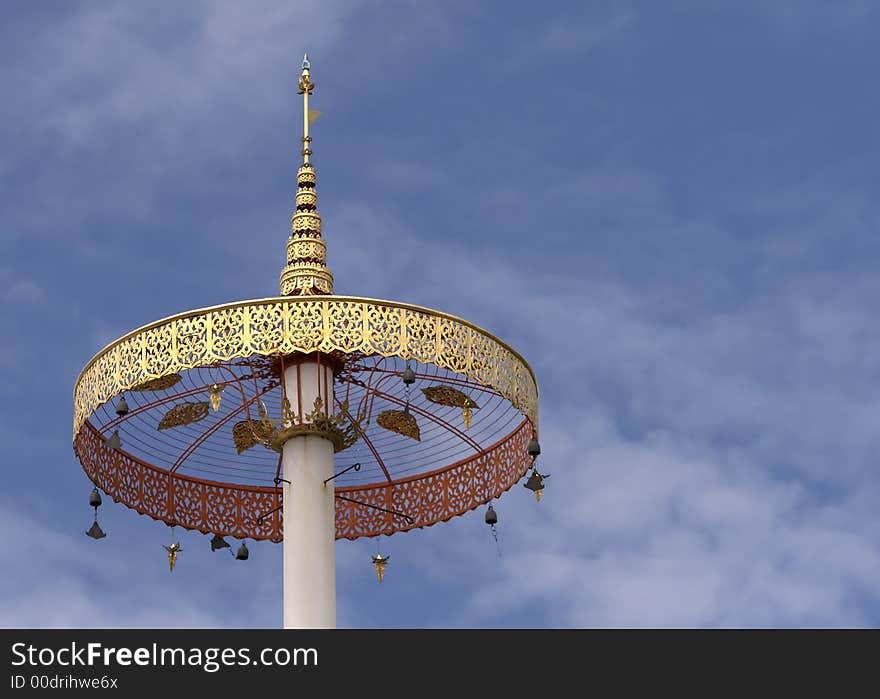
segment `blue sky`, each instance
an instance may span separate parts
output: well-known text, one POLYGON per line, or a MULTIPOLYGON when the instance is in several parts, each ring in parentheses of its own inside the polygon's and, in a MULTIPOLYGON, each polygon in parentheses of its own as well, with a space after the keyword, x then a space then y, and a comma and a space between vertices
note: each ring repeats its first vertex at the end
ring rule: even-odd
POLYGON ((203 536, 183 532, 180 564, 169 576, 163 554, 168 528, 113 504, 102 508, 103 541, 87 540, 89 484, 70 449, 73 381, 92 353, 132 328, 186 309, 276 294, 293 200, 301 108, 295 84, 303 50, 310 51, 319 119, 313 133, 321 212, 337 293, 403 300, 465 316, 512 343, 533 364, 541 386, 542 464, 552 475, 540 505, 518 485, 498 503, 501 559, 479 513, 383 541, 392 558, 383 586, 374 581, 368 541, 337 543, 339 623, 341 627, 880 626, 879 429, 880 177, 877 4, 867 1, 680 2, 488 3, 351 2, 4 3, 0 25, 0 140, 0 322, 0 437, 4 446, 0 522, 8 550, 0 584, 0 626, 279 626, 281 617, 279 546, 256 543, 247 565, 210 552, 203 536))

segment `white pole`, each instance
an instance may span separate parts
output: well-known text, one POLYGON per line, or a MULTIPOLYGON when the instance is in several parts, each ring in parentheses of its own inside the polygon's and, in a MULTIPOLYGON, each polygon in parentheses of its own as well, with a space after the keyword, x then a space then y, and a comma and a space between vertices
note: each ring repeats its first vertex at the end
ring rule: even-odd
MULTIPOLYGON (((284 444, 282 452, 283 477, 291 483, 283 483, 283 628, 336 628, 335 549, 335 509, 333 480, 324 485, 323 481, 333 475, 334 444, 319 435, 307 434, 293 437, 284 444)), ((285 369, 286 392, 292 408, 300 416, 312 412, 316 395, 321 397, 324 411, 332 411, 333 374, 330 368, 315 361, 307 361, 285 369)))

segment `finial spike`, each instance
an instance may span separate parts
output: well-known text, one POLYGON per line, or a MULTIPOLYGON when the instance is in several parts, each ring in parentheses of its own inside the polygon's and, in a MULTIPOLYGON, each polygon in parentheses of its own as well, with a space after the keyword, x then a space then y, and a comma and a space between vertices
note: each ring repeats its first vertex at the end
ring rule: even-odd
POLYGON ((302 72, 298 82, 299 93, 303 98, 303 121, 302 152, 303 160, 297 172, 296 208, 291 219, 292 232, 287 242, 287 264, 281 273, 280 286, 282 295, 333 294, 333 277, 326 264, 326 246, 321 236, 321 217, 317 210, 316 177, 314 167, 310 160, 312 139, 309 133, 309 126, 321 112, 309 108, 309 100, 315 86, 311 79, 309 58, 306 52, 303 57, 302 72))

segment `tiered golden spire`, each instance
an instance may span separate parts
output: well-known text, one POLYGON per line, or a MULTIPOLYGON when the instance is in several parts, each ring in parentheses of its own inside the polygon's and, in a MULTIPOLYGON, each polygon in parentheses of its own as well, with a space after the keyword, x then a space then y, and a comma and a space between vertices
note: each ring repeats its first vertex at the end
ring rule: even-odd
POLYGON ((297 173, 296 205, 291 221, 292 231, 287 243, 287 265, 282 271, 280 281, 280 295, 333 294, 333 276, 326 264, 326 246, 321 236, 321 217, 317 210, 316 176, 314 168, 310 161, 312 151, 310 147, 309 124, 318 116, 319 112, 309 110, 309 98, 315 86, 310 77, 310 63, 306 54, 303 60, 298 93, 303 95, 303 162, 297 173))

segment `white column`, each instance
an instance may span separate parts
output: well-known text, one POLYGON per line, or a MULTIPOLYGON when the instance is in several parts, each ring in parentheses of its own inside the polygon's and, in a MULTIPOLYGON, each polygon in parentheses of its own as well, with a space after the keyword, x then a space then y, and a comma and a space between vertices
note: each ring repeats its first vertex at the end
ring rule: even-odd
MULTIPOLYGON (((293 437, 284 444, 282 452, 283 477, 291 483, 283 483, 283 628, 336 628, 334 481, 325 486, 323 481, 333 475, 334 446, 330 441, 313 433, 293 437)), ((300 416, 313 410, 315 397, 321 395, 325 412, 332 409, 333 376, 330 367, 310 361, 285 368, 286 392, 292 408, 300 416)))

